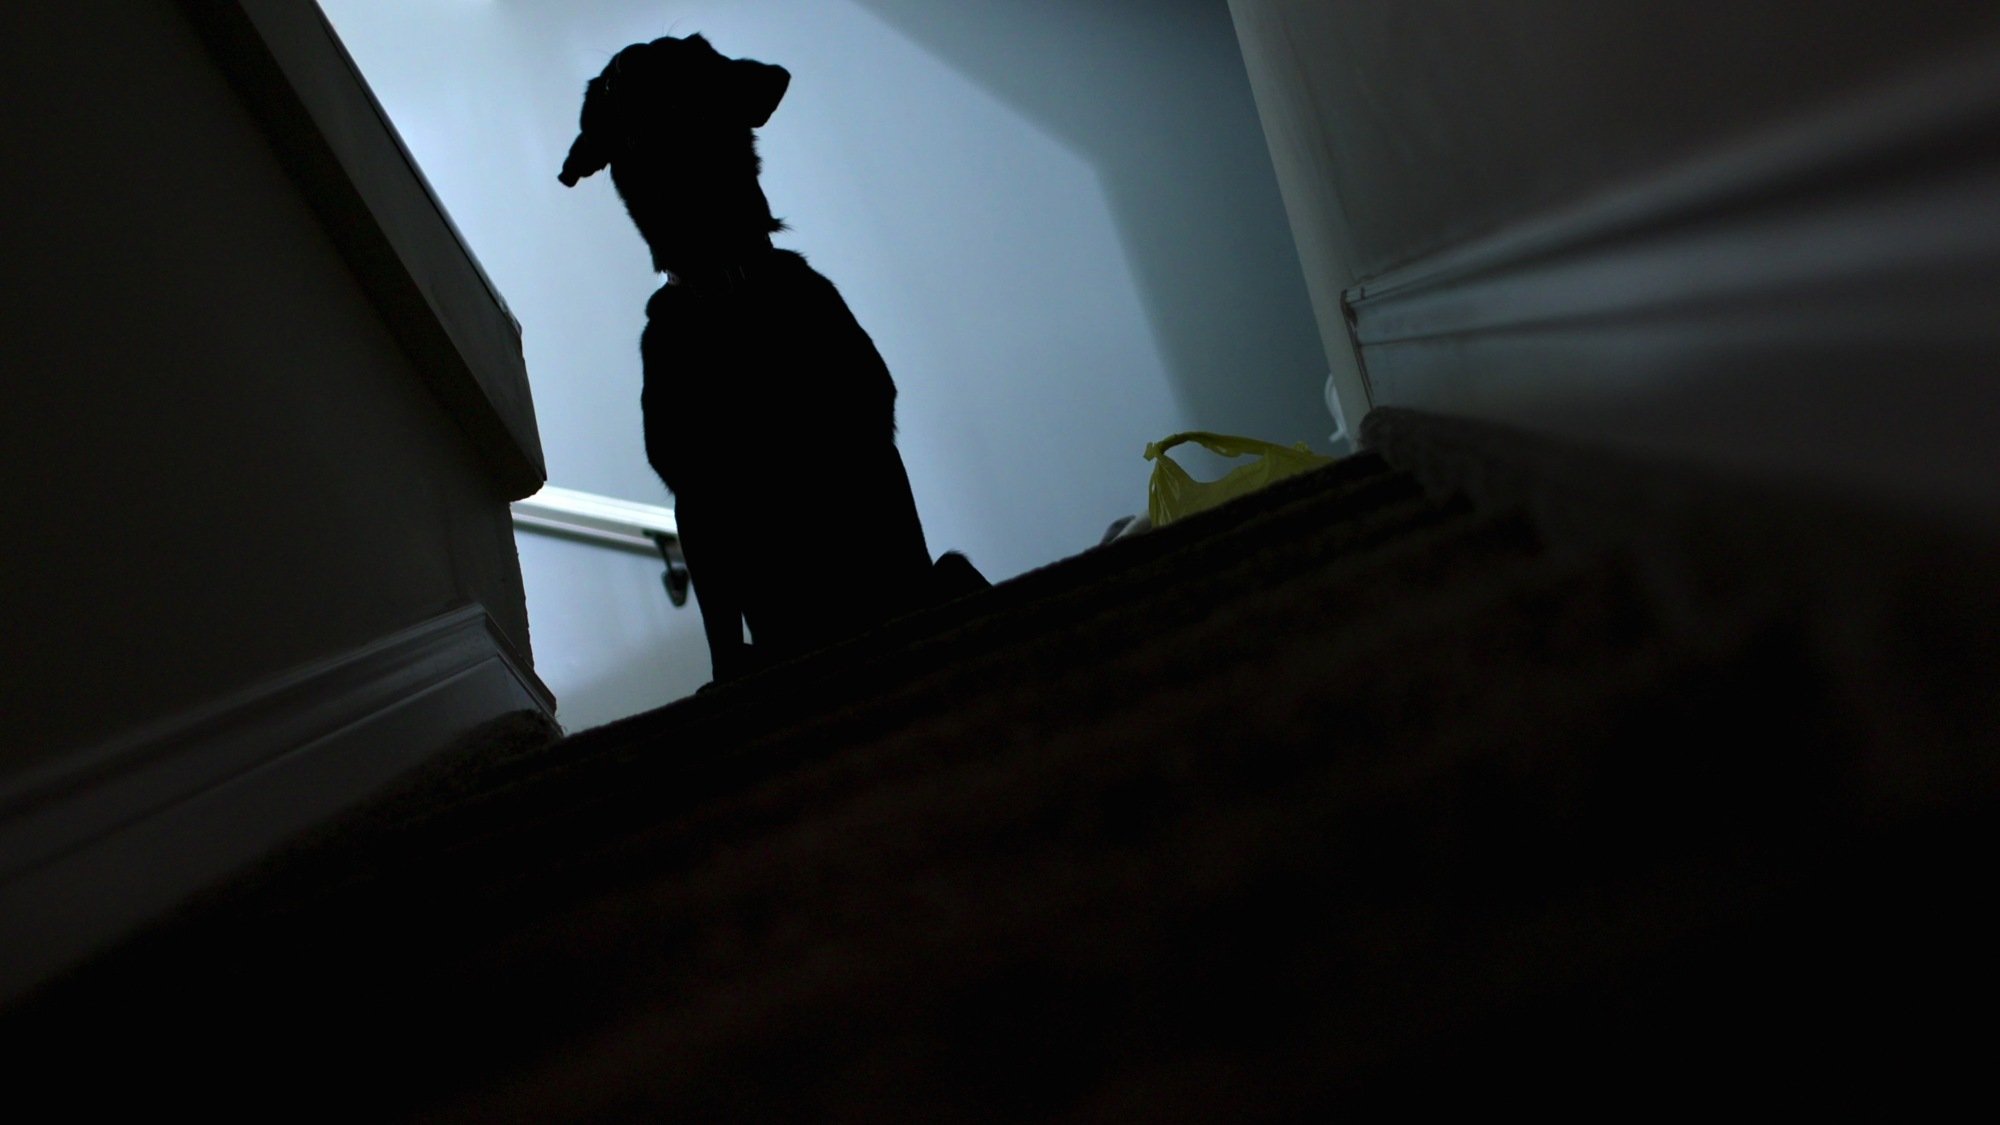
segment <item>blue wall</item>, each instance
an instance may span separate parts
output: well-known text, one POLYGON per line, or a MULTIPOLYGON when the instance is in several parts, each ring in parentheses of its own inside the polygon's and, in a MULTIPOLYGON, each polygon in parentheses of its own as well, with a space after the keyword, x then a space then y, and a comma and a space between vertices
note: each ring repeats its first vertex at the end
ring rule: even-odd
MULTIPOLYGON (((1003 578, 1092 546, 1111 519, 1144 509, 1144 444, 1179 429, 1205 428, 1319 443, 1332 427, 1319 397, 1326 364, 1224 0, 1047 3, 1034 0, 768 0, 522 5, 464 0, 323 0, 323 4, 445 204, 520 319, 552 483, 643 502, 669 502, 644 460, 637 411, 641 376, 635 342, 656 276, 607 179, 564 190, 554 177, 573 134, 582 85, 622 45, 664 34, 704 33, 722 52, 781 63, 795 75, 788 98, 762 133, 767 196, 791 228, 778 243, 802 251, 842 289, 899 380, 901 441, 933 550, 964 549, 990 577, 1003 578)), ((564 542, 523 552, 539 665, 560 697, 593 658, 551 650, 554 619, 590 616, 562 600, 612 579, 564 542)), ((838 483, 811 476, 811 451, 786 451, 801 458, 801 502, 838 502, 838 483)), ((702 647, 691 607, 674 617, 660 645, 702 647)))

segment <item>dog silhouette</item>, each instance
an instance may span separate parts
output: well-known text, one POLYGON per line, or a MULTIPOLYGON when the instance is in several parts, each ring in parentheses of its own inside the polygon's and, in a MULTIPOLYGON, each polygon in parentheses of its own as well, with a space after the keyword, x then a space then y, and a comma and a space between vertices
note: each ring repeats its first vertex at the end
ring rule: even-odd
POLYGON ((790 74, 780 66, 724 56, 697 34, 628 46, 586 85, 578 131, 558 178, 568 187, 605 168, 666 283, 650 298, 642 337, 644 434, 648 460, 674 495, 681 539, 718 682, 852 635, 895 615, 987 585, 970 563, 955 552, 933 564, 895 437, 895 385, 881 356, 834 286, 795 252, 774 248, 770 237, 781 229, 761 189, 754 130, 767 122, 790 86, 790 74))

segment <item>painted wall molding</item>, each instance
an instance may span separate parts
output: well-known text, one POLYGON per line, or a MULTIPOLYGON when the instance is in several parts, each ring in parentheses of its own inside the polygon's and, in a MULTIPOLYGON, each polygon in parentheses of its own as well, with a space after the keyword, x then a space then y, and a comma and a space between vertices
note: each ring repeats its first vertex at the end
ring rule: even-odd
POLYGON ((269 136, 273 147, 426 381, 468 436, 510 500, 532 494, 547 477, 521 345, 519 325, 461 236, 314 0, 177 0, 220 67, 269 136))
POLYGON ((480 605, 467 605, 339 656, 310 664, 75 754, 0 788, 0 1004, 23 992, 260 857, 285 840, 355 804, 488 719, 529 709, 553 718, 555 701, 480 605))
POLYGON ((1869 90, 1782 126, 1717 141, 1709 150, 1564 210, 1527 219, 1364 281, 1344 295, 1374 403, 1498 421, 1636 446, 1714 467, 1879 493, 1882 498, 1968 510, 2000 510, 2000 490, 1985 467, 2000 417, 1991 371, 2000 343, 2000 174, 2000 45, 1988 43, 1898 83, 1869 90))
POLYGON ((1799 327, 1863 338, 1896 333, 1933 339, 1941 319, 1977 331, 1962 301, 1939 296, 1961 291, 1968 276, 1990 280, 2000 262, 2000 135, 2000 48, 1988 46, 1973 56, 1826 108, 1811 118, 1729 141, 1658 173, 1558 212, 1532 218, 1370 279, 1347 290, 1344 298, 1379 404, 1449 407, 1454 394, 1439 381, 1467 367, 1485 340, 1624 320, 1729 322, 1739 332, 1778 338, 1799 327))
POLYGON ((1330 443, 1338 450, 1355 448, 1358 424, 1372 406, 1343 300, 1342 288, 1357 277, 1352 265, 1356 257, 1346 230, 1346 217, 1334 190, 1329 147, 1314 131, 1321 117, 1313 103, 1313 85, 1299 59, 1300 37, 1291 3, 1280 0, 1230 0, 1228 5, 1300 260, 1329 369, 1324 398, 1341 439, 1330 443))

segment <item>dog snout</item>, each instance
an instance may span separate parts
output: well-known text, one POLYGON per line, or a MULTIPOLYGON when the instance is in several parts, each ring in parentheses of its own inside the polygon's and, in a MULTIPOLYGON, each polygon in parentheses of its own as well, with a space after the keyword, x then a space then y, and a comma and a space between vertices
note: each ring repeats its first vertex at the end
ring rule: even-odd
POLYGON ((583 178, 602 170, 608 162, 608 158, 592 137, 586 133, 580 133, 572 144, 558 176, 559 181, 566 187, 574 187, 583 178))

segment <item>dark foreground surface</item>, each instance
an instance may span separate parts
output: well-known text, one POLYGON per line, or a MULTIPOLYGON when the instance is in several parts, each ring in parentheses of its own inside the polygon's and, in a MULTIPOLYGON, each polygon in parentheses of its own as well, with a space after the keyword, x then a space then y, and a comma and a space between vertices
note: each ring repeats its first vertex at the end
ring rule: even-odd
POLYGON ((1663 1105, 1908 1105, 1982 1086, 1990 1051, 1996 704, 2000 555, 1982 535, 1885 513, 1757 495, 1437 419, 1378 410, 1369 453, 1177 525, 1091 552, 794 664, 565 741, 527 721, 503 725, 399 791, 4 1015, 1 1048, 20 1105, 41 1085, 73 1113, 101 1104, 278 1117, 811 1121, 1223 1121, 1325 1119, 1344 1111, 1511 1105, 1616 1112, 1663 1105))

